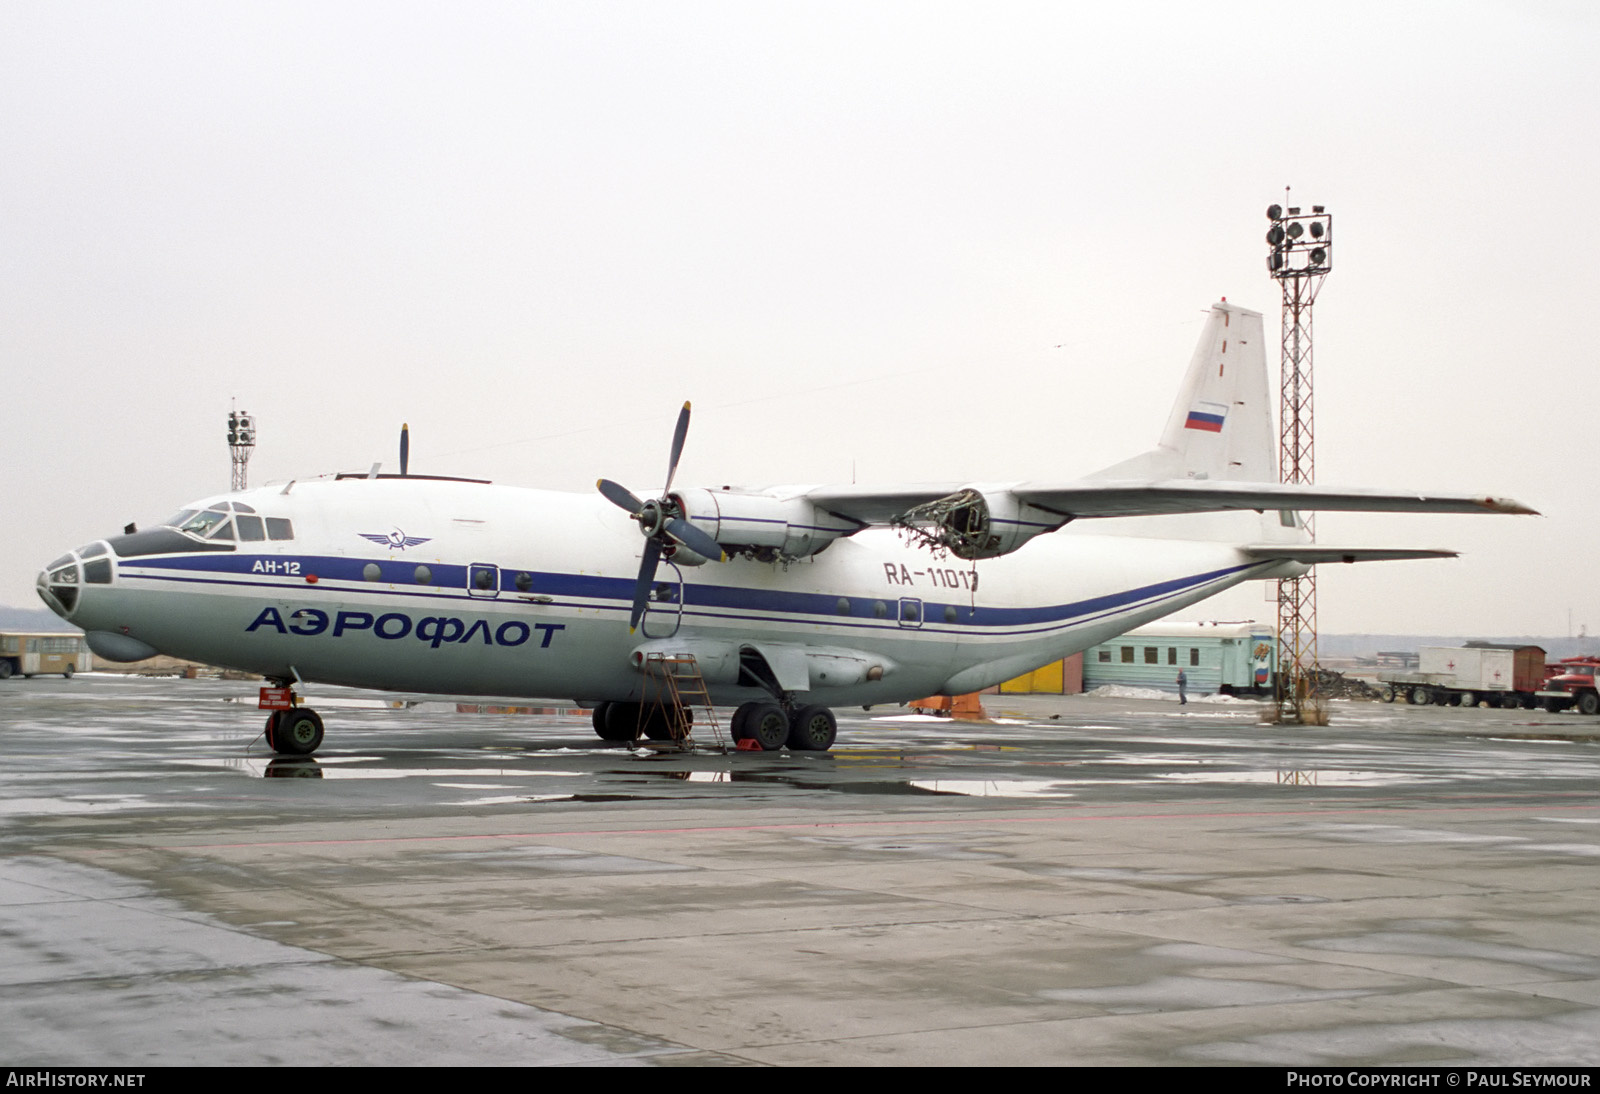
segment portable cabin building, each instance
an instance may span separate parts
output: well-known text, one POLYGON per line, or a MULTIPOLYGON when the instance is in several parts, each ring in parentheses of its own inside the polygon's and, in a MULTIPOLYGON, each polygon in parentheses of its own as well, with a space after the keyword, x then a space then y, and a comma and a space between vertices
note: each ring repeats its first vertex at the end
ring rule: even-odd
POLYGON ((1160 622, 1139 627, 1091 648, 1084 654, 1084 690, 1110 685, 1149 688, 1175 692, 1179 669, 1185 673, 1188 692, 1196 694, 1271 694, 1275 660, 1275 637, 1271 625, 1247 621, 1190 623, 1160 622))

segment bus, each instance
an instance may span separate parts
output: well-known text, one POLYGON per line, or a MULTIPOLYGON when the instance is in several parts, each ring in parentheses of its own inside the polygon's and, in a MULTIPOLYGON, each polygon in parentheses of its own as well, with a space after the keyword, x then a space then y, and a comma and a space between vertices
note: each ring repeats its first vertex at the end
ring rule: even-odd
POLYGON ((17 674, 27 677, 42 674, 60 674, 69 679, 77 671, 87 671, 93 668, 93 658, 82 635, 42 632, 24 632, 2 631, 0 635, 0 681, 17 674))

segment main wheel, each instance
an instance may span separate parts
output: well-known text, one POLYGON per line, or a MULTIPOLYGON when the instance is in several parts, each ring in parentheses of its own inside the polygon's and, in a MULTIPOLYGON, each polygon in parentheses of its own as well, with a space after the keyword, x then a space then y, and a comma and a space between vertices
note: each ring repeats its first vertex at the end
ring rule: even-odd
POLYGON ((1394 703, 1399 695, 1399 690, 1392 684, 1387 686, 1383 694, 1383 701, 1387 703, 1394 703))
POLYGON ((736 742, 749 738, 750 734, 747 728, 748 717, 751 712, 763 705, 759 702, 747 702, 737 707, 731 717, 729 723, 729 731, 731 736, 736 742))
POLYGON ((775 703, 761 703, 748 713, 744 723, 745 737, 755 740, 764 751, 775 751, 782 748, 789 735, 790 722, 782 707, 775 703))
POLYGON ((630 720, 623 724, 623 719, 615 718, 615 708, 622 704, 607 701, 601 703, 593 710, 592 721, 595 732, 603 740, 613 742, 632 741, 636 725, 630 720))
POLYGON ((605 717, 605 739, 617 742, 631 742, 639 735, 641 711, 640 704, 628 702, 610 702, 605 717))
POLYGON ((1563 712, 1570 704, 1570 700, 1552 697, 1548 697, 1543 700, 1544 708, 1547 712, 1553 714, 1563 712))
POLYGON ((1600 714, 1600 695, 1593 691, 1586 691, 1579 696, 1576 705, 1580 714, 1591 716, 1600 714))
POLYGON ((63 674, 64 678, 69 679, 73 676, 75 670, 73 665, 69 664, 64 667, 63 674))
POLYGON ((324 733, 322 719, 310 708, 299 708, 282 712, 273 733, 275 751, 291 755, 308 755, 315 751, 322 741, 324 733))
POLYGON ((0 659, 0 680, 9 679, 13 673, 13 666, 11 660, 0 659))
POLYGON ((263 733, 265 743, 270 750, 277 751, 276 738, 276 728, 282 711, 272 711, 268 715, 263 733))
POLYGON ((1458 703, 1460 707, 1467 708, 1476 708, 1480 700, 1479 696, 1474 691, 1463 691, 1458 698, 1458 703))
POLYGON ((1411 689, 1408 695, 1409 702, 1413 705, 1426 705, 1431 702, 1432 696, 1429 688, 1418 686, 1411 689))
POLYGON ((836 719, 827 707, 820 705, 809 705, 797 712, 791 720, 787 739, 788 747, 793 751, 827 751, 834 742, 837 730, 836 719))
POLYGON ((678 716, 677 711, 663 704, 652 704, 648 709, 643 729, 644 735, 652 740, 674 740, 681 736, 686 736, 693 721, 693 712, 686 708, 682 708, 684 723, 681 734, 674 734, 674 722, 678 716))

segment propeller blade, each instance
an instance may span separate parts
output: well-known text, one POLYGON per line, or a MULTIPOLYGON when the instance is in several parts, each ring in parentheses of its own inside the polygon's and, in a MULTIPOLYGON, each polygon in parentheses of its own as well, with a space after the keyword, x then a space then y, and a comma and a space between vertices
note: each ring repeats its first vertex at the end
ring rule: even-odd
POLYGON ((602 478, 597 483, 598 490, 606 499, 635 516, 643 509, 643 502, 629 490, 614 481, 602 478))
POLYGON ((687 400, 681 409, 675 429, 670 456, 666 481, 661 494, 665 497, 669 492, 685 442, 690 419, 691 405, 687 400))
POLYGON ((409 459, 409 433, 408 424, 403 423, 400 438, 399 458, 400 472, 402 477, 407 475, 409 459))
POLYGON ((646 540, 641 562, 641 566, 635 589, 630 617, 630 633, 637 630, 648 603, 649 594, 652 587, 661 553, 661 544, 653 538, 646 540))
POLYGON ((724 562, 728 559, 720 544, 705 532, 681 518, 675 518, 668 521, 665 526, 665 532, 681 544, 706 558, 715 561, 724 562))

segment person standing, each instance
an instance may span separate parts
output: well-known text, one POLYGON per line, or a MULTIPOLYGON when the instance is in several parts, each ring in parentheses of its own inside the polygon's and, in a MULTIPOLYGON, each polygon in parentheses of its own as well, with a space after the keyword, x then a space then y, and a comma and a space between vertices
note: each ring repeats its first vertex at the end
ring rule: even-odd
POLYGON ((1176 681, 1180 701, 1180 705, 1186 705, 1186 674, 1181 668, 1177 675, 1176 681))

